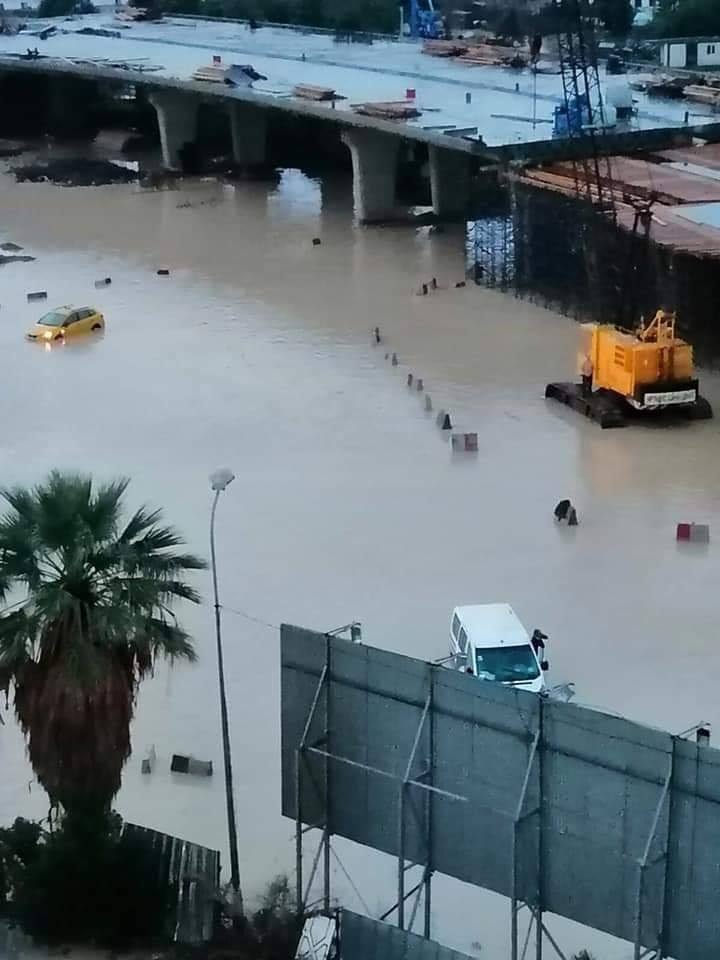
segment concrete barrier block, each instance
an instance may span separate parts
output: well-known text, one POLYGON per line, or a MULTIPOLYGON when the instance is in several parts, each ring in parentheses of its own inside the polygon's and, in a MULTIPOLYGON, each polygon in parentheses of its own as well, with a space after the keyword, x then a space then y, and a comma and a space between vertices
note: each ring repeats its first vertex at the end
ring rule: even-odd
POLYGON ((398 360, 397 353, 393 352, 391 361, 393 366, 397 366, 398 364, 398 360))
POLYGON ((422 378, 418 378, 416 382, 416 388, 418 392, 422 392, 424 389, 424 385, 423 380, 422 378))
POLYGON ((451 418, 449 413, 445 413, 441 424, 440 425, 442 430, 452 430, 452 425, 451 418))
POLYGON ((27 293, 27 302, 31 302, 36 301, 43 300, 47 299, 47 291, 38 291, 34 292, 27 293))
POLYGON ((696 543, 709 543, 710 538, 709 531, 709 526, 706 524, 696 524, 694 523, 690 525, 690 541, 696 543))
POLYGON ((409 373, 407 377, 407 383, 408 387, 412 387, 413 383, 413 374, 409 373))
POLYGON ((110 277, 107 277, 100 280, 96 280, 94 284, 95 288, 97 289, 105 287, 111 284, 112 281, 110 277))
POLYGON ((478 452, 478 437, 477 433, 462 433, 458 432, 451 435, 451 443, 453 451, 462 452, 478 452))
POLYGON ((425 409, 427 412, 431 412, 433 408, 431 396, 427 394, 425 396, 425 409))

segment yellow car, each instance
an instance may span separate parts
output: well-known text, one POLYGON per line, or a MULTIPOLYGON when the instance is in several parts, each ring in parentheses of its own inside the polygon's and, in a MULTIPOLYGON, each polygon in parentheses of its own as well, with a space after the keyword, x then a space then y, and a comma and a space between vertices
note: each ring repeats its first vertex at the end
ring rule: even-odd
POLYGON ((105 322, 103 315, 93 307, 87 307, 77 308, 69 306, 63 306, 46 313, 26 335, 28 340, 46 343, 56 341, 61 341, 104 330, 105 322))

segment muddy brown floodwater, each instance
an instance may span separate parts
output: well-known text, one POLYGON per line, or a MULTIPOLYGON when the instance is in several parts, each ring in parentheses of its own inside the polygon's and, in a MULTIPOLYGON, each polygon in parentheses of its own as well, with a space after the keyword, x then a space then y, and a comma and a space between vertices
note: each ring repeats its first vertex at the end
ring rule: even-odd
MULTIPOLYGON (((551 679, 576 682, 579 700, 678 732, 701 720, 720 722, 717 547, 680 549, 673 538, 677 521, 694 520, 720 530, 720 421, 658 429, 641 426, 606 432, 543 399, 544 384, 574 371, 577 332, 569 319, 473 286, 454 288, 464 274, 463 230, 359 229, 352 222, 350 183, 315 181, 289 170, 276 187, 193 182, 176 191, 145 192, 133 185, 70 189, 0 177, 0 241, 15 240, 37 261, 0 266, 0 347, 2 354, 2 483, 34 483, 53 467, 131 476, 130 501, 161 504, 195 549, 207 555, 210 469, 227 463, 238 475, 219 505, 218 543, 243 882, 251 898, 275 873, 294 869, 293 825, 279 813, 279 622, 329 629, 358 618, 369 643, 431 660, 446 653, 450 611, 455 604, 508 600, 529 627, 541 626, 550 636, 551 679), (45 351, 23 341, 23 332, 44 306, 26 303, 27 291, 47 289, 48 304, 91 303, 106 312, 107 336, 81 347, 45 351), (436 407, 448 408, 459 426, 479 433, 479 454, 471 459, 454 459, 418 395, 406 387, 408 371, 422 377, 436 407), (566 495, 579 507, 580 525, 575 531, 555 527, 552 506, 566 495), (435 275, 442 289, 422 298, 414 290, 435 275), (386 343, 372 347, 370 330, 378 324, 386 343), (384 361, 385 350, 398 351, 399 368, 384 361), (97 291, 93 281, 108 275, 112 285, 97 291)), ((209 579, 201 579, 205 606, 181 611, 201 654, 196 666, 160 670, 142 689, 133 730, 133 751, 116 805, 125 818, 225 850, 224 806, 209 579), (169 757, 175 751, 214 761, 217 774, 209 781, 170 776, 169 757), (153 745, 158 758, 154 774, 141 776, 140 760, 153 745)), ((507 957, 509 905, 498 897, 437 877, 433 915, 437 939, 493 960, 507 957)), ((46 811, 45 795, 33 781, 17 729, 8 715, 0 733, 0 822, 46 811)), ((375 915, 394 901, 394 863, 383 856, 338 840, 337 853, 375 915)), ((551 927, 568 951, 588 945, 610 960, 629 955, 629 947, 556 919, 551 927)), ((363 907, 336 864, 334 890, 349 907, 363 907)), ((720 410, 720 379, 706 374, 703 389, 720 410)))

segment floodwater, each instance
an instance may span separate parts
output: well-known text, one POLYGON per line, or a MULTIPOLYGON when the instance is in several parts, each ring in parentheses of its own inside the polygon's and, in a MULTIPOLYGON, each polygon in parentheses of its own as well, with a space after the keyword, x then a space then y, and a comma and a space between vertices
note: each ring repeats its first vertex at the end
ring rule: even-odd
MULTIPOLYGON (((326 630, 359 619, 367 643, 432 660, 446 653, 450 610, 458 603, 509 601, 529 627, 541 626, 550 636, 551 679, 576 682, 579 700, 678 732, 702 720, 718 723, 717 548, 675 544, 675 523, 695 520, 720 531, 720 421, 658 429, 644 426, 606 432, 542 398, 545 383, 573 373, 577 332, 569 319, 483 289, 454 287, 464 276, 463 230, 354 227, 349 181, 315 181, 288 170, 278 185, 195 182, 177 191, 145 192, 134 186, 74 189, 0 181, 0 240, 21 243, 37 262, 0 266, 0 347, 2 354, 1 482, 32 484, 55 467, 132 477, 128 505, 161 504, 195 551, 207 555, 211 469, 228 464, 238 476, 220 502, 217 533, 243 882, 251 899, 274 874, 294 870, 293 825, 279 814, 279 623, 286 621, 326 630), (107 314, 107 336, 82 347, 46 350, 23 341, 23 332, 44 306, 25 302, 31 290, 48 290, 48 305, 94 303, 107 314), (479 433, 478 456, 454 458, 418 394, 406 387, 408 371, 422 377, 436 408, 445 407, 459 427, 479 433), (578 506, 580 527, 556 528, 551 509, 566 495, 578 506), (434 276, 442 289, 422 298, 414 291, 434 276), (373 347, 370 330, 378 323, 385 342, 373 347), (398 351, 399 368, 384 360, 385 350, 398 351), (96 291, 94 280, 107 276, 112 286, 96 291)), ((224 804, 209 576, 201 576, 204 606, 180 611, 198 646, 198 664, 159 670, 142 688, 133 729, 133 749, 116 805, 125 818, 225 850, 224 804), (211 781, 169 774, 173 751, 215 762, 211 781), (140 774, 141 759, 153 745, 158 759, 152 776, 140 774)), ((509 906, 502 899, 438 877, 433 901, 436 938, 491 960, 507 957, 509 906)), ((34 782, 17 729, 7 712, 0 733, 0 822, 46 812, 47 798, 34 782)), ((394 902, 394 861, 338 840, 336 850, 366 903, 376 915, 394 902)), ((627 958, 630 948, 552 918, 550 927, 568 950, 601 944, 604 958, 627 958)), ((351 908, 364 909, 335 861, 333 890, 351 908)), ((720 409, 720 378, 707 374, 703 390, 720 409)))

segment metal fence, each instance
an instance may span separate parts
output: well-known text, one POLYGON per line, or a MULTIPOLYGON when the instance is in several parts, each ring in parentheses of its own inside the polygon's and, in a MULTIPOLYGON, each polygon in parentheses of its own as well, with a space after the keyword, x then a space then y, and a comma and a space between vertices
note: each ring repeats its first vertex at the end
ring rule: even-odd
POLYGON ((680 960, 716 960, 720 955, 720 753, 665 733, 571 704, 558 703, 420 661, 289 626, 282 627, 282 811, 297 822, 298 886, 301 899, 325 849, 325 902, 329 904, 329 841, 335 833, 397 857, 397 917, 399 927, 412 926, 419 897, 424 894, 425 936, 430 934, 431 877, 435 870, 510 897, 512 956, 518 956, 518 914, 526 906, 540 943, 549 936, 544 911, 569 918, 635 943, 635 958, 672 956, 680 960), (309 878, 303 876, 303 837, 308 826, 322 829, 323 841, 309 878), (410 924, 406 924, 405 904, 416 895, 410 924))
POLYGON ((341 910, 339 920, 339 960, 472 960, 468 956, 386 923, 356 914, 346 910, 341 910))
POLYGON ((138 825, 124 823, 121 840, 144 865, 144 877, 147 888, 147 897, 158 916, 164 917, 164 934, 179 943, 197 944, 209 941, 214 931, 220 872, 220 856, 219 852, 138 825))

